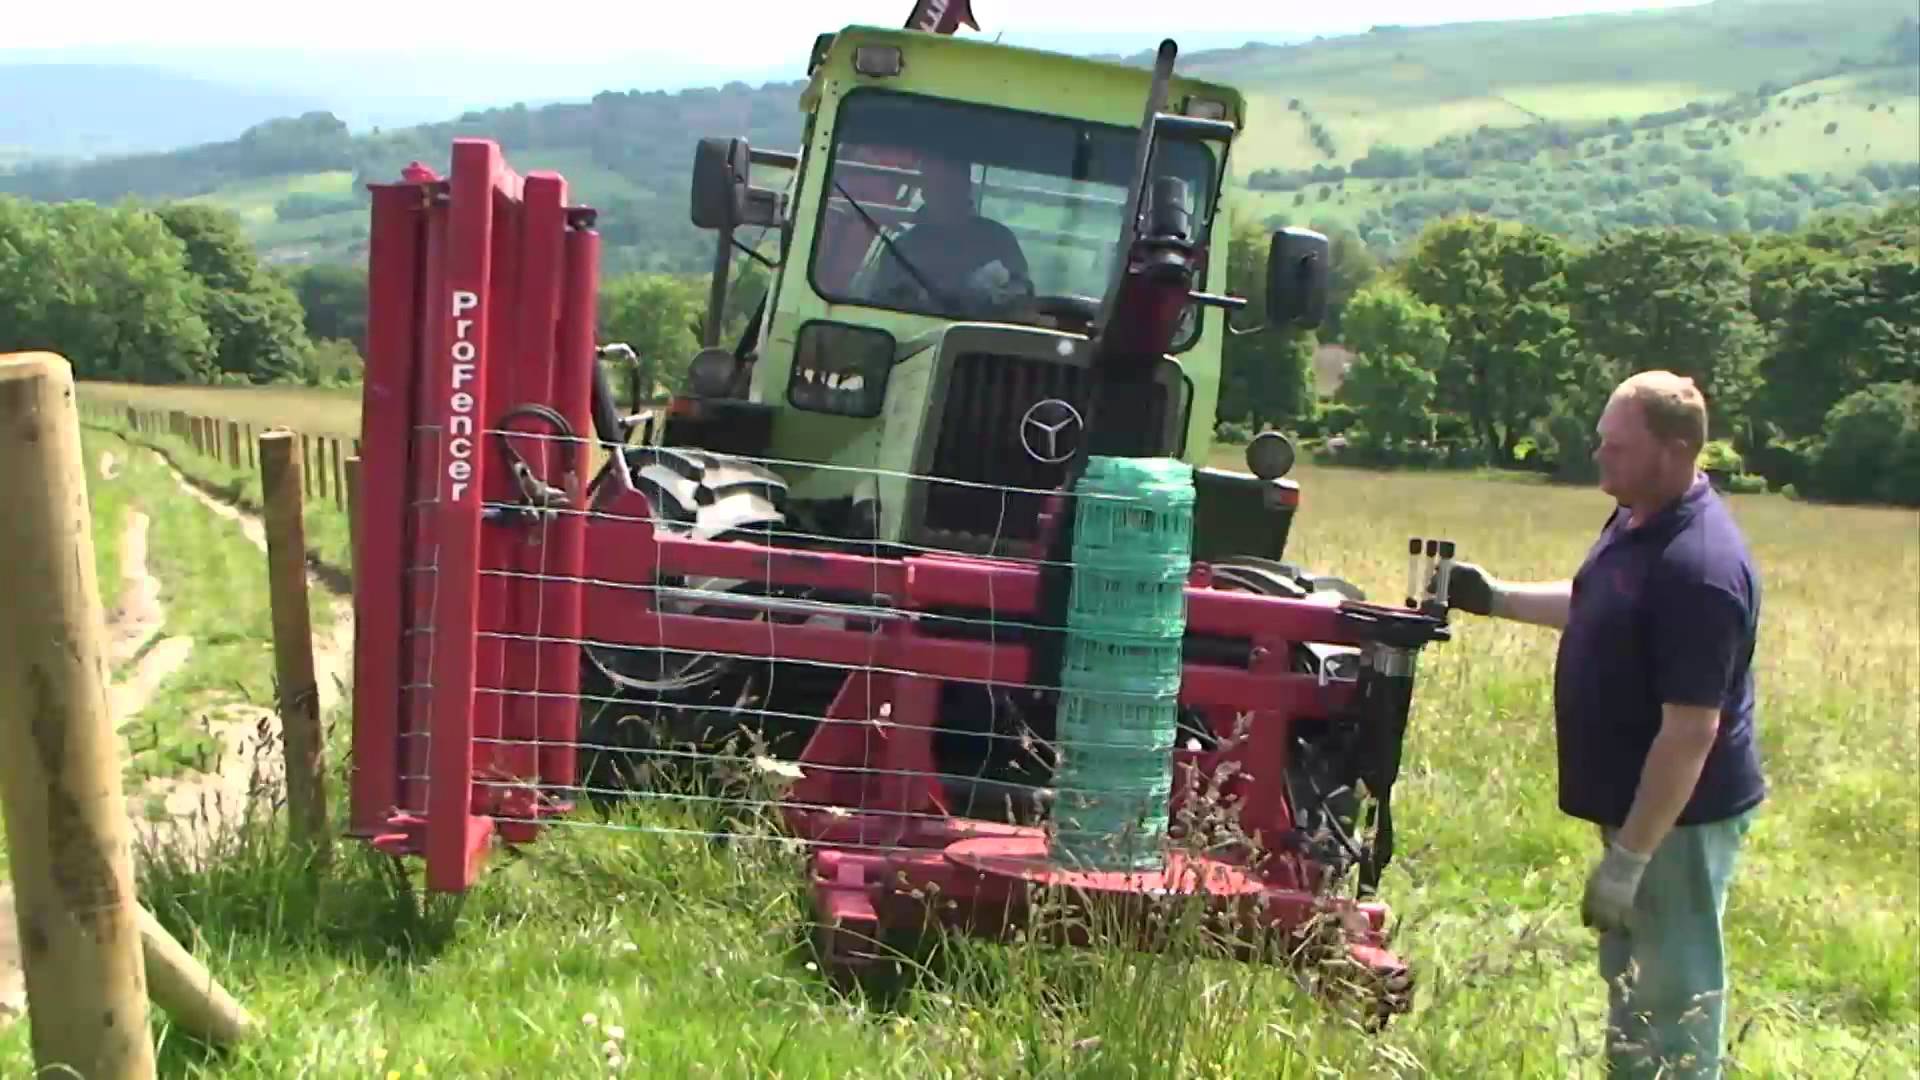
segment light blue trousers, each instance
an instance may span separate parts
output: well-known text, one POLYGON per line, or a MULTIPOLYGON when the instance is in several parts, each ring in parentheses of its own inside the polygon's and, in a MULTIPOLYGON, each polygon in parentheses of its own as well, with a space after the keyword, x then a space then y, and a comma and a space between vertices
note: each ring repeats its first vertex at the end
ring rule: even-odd
MULTIPOLYGON (((1653 854, 1636 893, 1634 924, 1630 932, 1603 932, 1599 942, 1599 967, 1608 987, 1607 1075, 1612 1079, 1713 1080, 1719 1076, 1725 1024, 1726 969, 1722 921, 1728 887, 1741 843, 1750 827, 1753 811, 1722 822, 1674 828, 1653 854)), ((1602 845, 1611 841, 1616 829, 1601 829, 1602 845)))

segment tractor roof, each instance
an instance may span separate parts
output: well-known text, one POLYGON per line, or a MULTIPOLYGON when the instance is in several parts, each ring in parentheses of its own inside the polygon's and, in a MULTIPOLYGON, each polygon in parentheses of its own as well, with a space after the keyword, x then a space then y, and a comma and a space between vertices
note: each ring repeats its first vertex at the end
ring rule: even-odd
MULTIPOLYGON (((1146 67, 976 39, 883 27, 851 25, 831 36, 800 102, 804 110, 814 110, 829 85, 851 75, 853 50, 864 45, 894 45, 903 51, 903 72, 895 78, 873 78, 852 74, 849 82, 858 85, 898 85, 901 90, 927 89, 946 97, 1054 113, 1066 113, 1137 128, 1152 81, 1152 71, 1146 67)), ((1225 104, 1226 116, 1240 131, 1246 128, 1246 106, 1242 93, 1229 85, 1182 76, 1176 68, 1168 93, 1167 112, 1180 112, 1188 96, 1225 104)))

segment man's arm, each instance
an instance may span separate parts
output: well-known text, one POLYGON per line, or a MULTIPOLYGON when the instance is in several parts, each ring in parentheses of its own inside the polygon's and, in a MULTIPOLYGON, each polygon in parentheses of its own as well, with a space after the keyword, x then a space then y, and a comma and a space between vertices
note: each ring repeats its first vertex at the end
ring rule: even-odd
POLYGON ((1719 706, 1668 704, 1664 705, 1662 725, 1649 750, 1629 814, 1616 839, 1621 846, 1638 854, 1651 854, 1670 831, 1692 795, 1704 763, 1716 737, 1719 720, 1719 706))
POLYGON ((1567 623, 1571 594, 1571 580, 1559 580, 1548 582, 1526 583, 1496 582, 1492 591, 1491 614, 1496 617, 1562 630, 1567 623))
POLYGON ((1530 583, 1505 582, 1495 577, 1476 563, 1463 562, 1454 564, 1448 578, 1448 607, 1481 615, 1563 629, 1568 619, 1572 584, 1570 580, 1530 583))

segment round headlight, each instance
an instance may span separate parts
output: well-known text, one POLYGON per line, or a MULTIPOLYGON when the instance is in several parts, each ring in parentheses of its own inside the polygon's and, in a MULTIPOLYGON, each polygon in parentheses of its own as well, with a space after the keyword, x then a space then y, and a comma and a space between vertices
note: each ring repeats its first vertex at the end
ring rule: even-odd
POLYGON ((1256 476, 1264 480, 1274 480, 1286 475, 1295 464, 1296 454, 1294 444, 1278 431, 1264 431, 1253 438, 1246 451, 1246 460, 1250 471, 1256 476))

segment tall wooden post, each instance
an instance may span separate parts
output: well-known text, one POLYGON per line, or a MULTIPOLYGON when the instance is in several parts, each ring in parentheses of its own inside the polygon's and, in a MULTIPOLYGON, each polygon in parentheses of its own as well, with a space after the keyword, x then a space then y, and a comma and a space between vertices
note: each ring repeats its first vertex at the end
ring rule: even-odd
POLYGON ((359 457, 348 457, 348 541, 356 555, 359 551, 359 457))
POLYGON ((0 786, 30 1015, 32 1049, 37 1075, 80 1075, 92 1080, 148 1080, 155 1072, 131 849, 131 826, 122 789, 118 742, 108 706, 104 630, 71 369, 66 359, 46 352, 0 357, 0 459, 10 463, 0 474, 0 552, 6 593, 35 601, 13 604, 0 623, 0 786))
POLYGON ((283 428, 262 433, 259 444, 279 706, 285 750, 287 794, 292 840, 311 849, 317 865, 324 865, 330 858, 324 779, 323 745, 306 578, 301 439, 283 428))
POLYGON ((336 438, 330 438, 333 501, 337 507, 344 509, 347 504, 348 495, 346 491, 345 468, 342 451, 342 443, 336 438))

